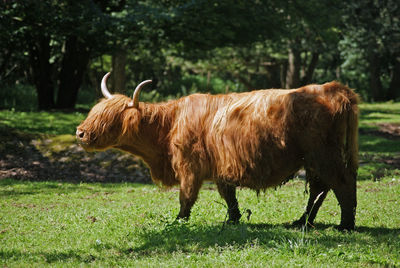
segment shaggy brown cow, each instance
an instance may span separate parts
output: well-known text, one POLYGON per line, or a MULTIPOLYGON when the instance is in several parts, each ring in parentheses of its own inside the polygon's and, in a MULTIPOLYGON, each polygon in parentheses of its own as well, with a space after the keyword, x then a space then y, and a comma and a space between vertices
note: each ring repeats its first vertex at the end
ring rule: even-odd
POLYGON ((237 222, 241 216, 235 194, 235 186, 247 187, 257 190, 279 185, 302 167, 306 168, 310 191, 310 196, 305 213, 295 224, 313 223, 315 216, 328 191, 332 189, 338 199, 341 210, 340 229, 354 230, 356 202, 356 180, 358 164, 358 120, 357 95, 351 90, 337 82, 332 82, 321 85, 311 85, 291 90, 260 90, 244 93, 235 93, 222 95, 196 94, 164 103, 154 104, 139 102, 138 98, 141 86, 151 81, 142 82, 136 89, 132 99, 122 95, 111 95, 106 88, 107 73, 102 82, 102 90, 105 98, 93 107, 85 121, 77 129, 77 138, 86 150, 104 150, 108 148, 117 148, 141 157, 148 165, 154 182, 167 186, 180 185, 180 210, 178 218, 188 218, 192 207, 197 198, 200 187, 205 180, 211 180, 215 182, 221 195, 227 202, 230 222, 237 222))

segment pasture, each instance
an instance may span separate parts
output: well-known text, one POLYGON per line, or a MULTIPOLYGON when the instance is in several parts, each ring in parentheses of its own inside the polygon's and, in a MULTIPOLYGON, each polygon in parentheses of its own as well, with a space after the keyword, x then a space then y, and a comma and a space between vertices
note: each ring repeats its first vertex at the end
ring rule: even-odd
POLYGON ((7 267, 34 266, 51 266, 74 267, 78 266, 199 267, 265 267, 296 266, 331 267, 400 266, 400 103, 395 103, 361 104, 360 137, 360 165, 358 181, 358 202, 355 233, 344 233, 334 230, 340 219, 339 207, 333 193, 329 193, 317 216, 315 228, 299 229, 290 227, 290 223, 301 215, 306 204, 305 184, 301 176, 276 189, 269 189, 257 196, 255 192, 245 189, 238 190, 238 199, 243 215, 239 225, 226 225, 226 207, 213 184, 205 184, 193 209, 189 222, 174 221, 179 209, 178 188, 164 190, 148 183, 148 175, 142 164, 137 159, 129 160, 124 155, 115 151, 89 154, 79 150, 74 141, 75 126, 86 116, 81 113, 24 112, 0 111, 0 179, 0 265, 7 267))

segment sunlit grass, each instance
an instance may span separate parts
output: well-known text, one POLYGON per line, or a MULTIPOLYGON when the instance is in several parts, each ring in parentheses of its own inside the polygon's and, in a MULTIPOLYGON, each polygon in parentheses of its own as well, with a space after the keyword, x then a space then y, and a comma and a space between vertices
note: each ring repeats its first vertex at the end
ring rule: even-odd
POLYGON ((368 103, 364 103, 360 104, 360 128, 371 129, 377 129, 377 124, 382 123, 400 123, 400 103, 387 102, 385 103, 376 103, 372 104, 368 103))
POLYGON ((0 128, 2 124, 25 133, 36 134, 49 134, 53 135, 70 134, 75 134, 76 126, 80 124, 80 122, 84 120, 85 114, 78 112, 65 113, 61 112, 22 112, 7 110, 2 110, 0 113, 0 128))
POLYGON ((338 266, 400 265, 400 217, 396 216, 400 208, 400 179, 385 178, 379 182, 365 181, 358 184, 358 200, 357 229, 354 233, 340 233, 333 228, 340 220, 339 208, 333 194, 329 194, 316 220, 316 228, 306 231, 299 229, 287 228, 288 223, 300 216, 307 199, 304 190, 304 183, 296 180, 276 190, 269 190, 257 197, 251 190, 239 190, 238 197, 242 211, 250 209, 253 213, 249 220, 243 215, 240 225, 232 226, 223 224, 226 212, 223 202, 213 185, 206 185, 202 191, 189 222, 174 222, 179 204, 177 190, 163 191, 154 186, 133 184, 75 184, 51 182, 26 182, 11 180, 0 180, 0 264, 7 266, 44 265, 76 266, 81 264, 100 266, 136 266, 165 267, 207 266, 211 267, 234 266, 250 266, 263 267, 287 265, 338 266))

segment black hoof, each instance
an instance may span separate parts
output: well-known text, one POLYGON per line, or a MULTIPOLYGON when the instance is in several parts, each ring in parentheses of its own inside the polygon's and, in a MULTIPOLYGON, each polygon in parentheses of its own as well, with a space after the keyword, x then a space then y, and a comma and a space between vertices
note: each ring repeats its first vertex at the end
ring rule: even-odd
POLYGON ((337 231, 346 232, 351 232, 355 230, 355 229, 354 225, 349 226, 345 225, 338 225, 340 226, 335 226, 335 229, 339 230, 337 231))
POLYGON ((239 223, 239 220, 240 218, 236 219, 228 219, 226 223, 230 225, 235 225, 239 223))
POLYGON ((185 216, 183 217, 178 215, 175 220, 176 221, 182 221, 187 222, 189 220, 189 216, 185 216))
POLYGON ((311 222, 307 221, 302 218, 300 218, 300 219, 293 222, 292 223, 291 225, 294 227, 306 227, 304 226, 314 228, 313 222, 311 222))
POLYGON ((238 224, 241 217, 242 216, 240 212, 239 211, 239 210, 232 212, 228 211, 229 217, 226 223, 229 224, 238 224))

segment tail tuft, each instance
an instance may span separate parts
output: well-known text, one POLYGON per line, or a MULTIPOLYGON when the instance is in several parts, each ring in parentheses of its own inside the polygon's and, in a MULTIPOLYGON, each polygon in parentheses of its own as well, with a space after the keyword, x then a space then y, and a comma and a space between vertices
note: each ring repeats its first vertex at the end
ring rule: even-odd
POLYGON ((355 175, 356 175, 358 167, 358 120, 359 115, 358 104, 359 100, 358 95, 349 89, 348 90, 348 97, 350 101, 350 106, 348 110, 347 124, 346 143, 346 165, 349 171, 355 175))

